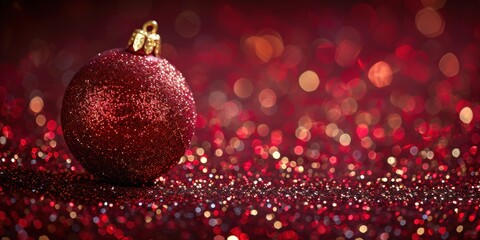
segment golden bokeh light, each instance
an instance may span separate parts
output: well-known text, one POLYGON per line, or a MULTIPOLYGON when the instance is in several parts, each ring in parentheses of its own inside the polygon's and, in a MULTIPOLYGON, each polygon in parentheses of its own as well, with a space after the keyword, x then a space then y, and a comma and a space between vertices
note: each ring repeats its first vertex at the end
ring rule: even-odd
POLYGON ((40 126, 44 126, 46 122, 46 117, 42 114, 38 114, 40 115, 37 115, 35 120, 37 125, 40 126))
POLYGON ((393 166, 395 165, 397 161, 394 157, 390 156, 389 158, 388 156, 387 163, 393 166))
POLYGON ((351 138, 349 134, 343 133, 345 134, 340 135, 339 141, 341 145, 346 146, 350 145, 351 141, 351 138))
POLYGON ((435 10, 431 8, 423 8, 423 9, 419 11, 416 15, 415 21, 417 29, 423 34, 428 37, 432 38, 438 36, 442 34, 444 30, 444 24, 445 26, 444 20, 440 13, 435 10))
POLYGON ((299 84, 302 89, 307 92, 311 92, 315 91, 318 87, 320 82, 318 75, 314 72, 310 70, 307 70, 301 74, 298 81, 299 81, 299 84))
POLYGON ((312 127, 314 123, 314 120, 312 119, 308 116, 305 116, 301 117, 298 121, 298 126, 304 127, 305 129, 310 130, 312 127))
POLYGON ((373 122, 373 118, 371 114, 367 112, 361 112, 356 115, 355 121, 357 125, 365 124, 366 125, 371 125, 373 122))
POLYGON ((255 37, 255 52, 257 57, 264 62, 268 62, 273 56, 273 48, 267 40, 261 37, 255 37))
POLYGON ((276 221, 274 224, 275 229, 277 229, 277 230, 281 228, 282 227, 282 223, 280 221, 276 221))
POLYGON ((328 124, 325 128, 325 134, 330 137, 334 137, 334 132, 338 131, 338 127, 335 123, 332 123, 328 124))
POLYGON ((369 70, 368 74, 368 78, 376 87, 380 88, 385 87, 391 84, 393 76, 392 68, 391 68, 389 64, 383 61, 376 62, 369 70))
POLYGON ((36 96, 32 98, 29 105, 30 110, 35 114, 36 114, 42 111, 43 107, 44 107, 44 103, 42 98, 38 96, 36 96))
POLYGON ((263 124, 259 124, 257 128, 257 132, 259 135, 264 137, 267 136, 270 130, 268 126, 269 125, 263 124))
POLYGON ((284 50, 284 46, 283 41, 279 34, 278 35, 274 35, 266 34, 268 35, 263 35, 262 38, 269 42, 269 43, 272 48, 272 57, 277 57, 281 56, 284 50))
POLYGON ((402 123, 402 119, 400 115, 396 113, 393 113, 389 115, 387 121, 390 128, 395 129, 399 128, 400 127, 402 123))
POLYGON ((251 36, 246 38, 243 43, 244 47, 244 51, 246 55, 250 58, 259 60, 264 63, 268 62, 273 58, 278 57, 282 55, 284 51, 284 46, 283 41, 280 35, 275 31, 271 29, 264 29, 257 35, 251 36))
POLYGON ((471 108, 469 107, 465 107, 460 111, 459 116, 460 120, 464 123, 467 124, 471 123, 471 122, 473 119, 473 112, 471 108))
POLYGON ((460 149, 456 148, 455 147, 452 151, 452 156, 457 157, 459 157, 461 152, 460 153, 460 149))
POLYGON ((296 130, 295 135, 297 138, 305 142, 307 142, 311 139, 311 135, 310 131, 303 127, 298 127, 296 130))
POLYGON ((268 88, 267 89, 263 89, 260 93, 258 97, 258 99, 262 107, 268 108, 273 107, 276 103, 276 99, 277 99, 276 95, 274 91, 268 88))
POLYGON ((237 80, 234 85, 234 91, 237 96, 241 98, 246 98, 250 97, 253 91, 253 85, 249 79, 243 78, 241 78, 237 80))
POLYGON ((447 77, 452 77, 457 75, 458 74, 460 65, 458 60, 456 56, 452 53, 447 53, 440 59, 439 64, 439 68, 442 73, 447 77))

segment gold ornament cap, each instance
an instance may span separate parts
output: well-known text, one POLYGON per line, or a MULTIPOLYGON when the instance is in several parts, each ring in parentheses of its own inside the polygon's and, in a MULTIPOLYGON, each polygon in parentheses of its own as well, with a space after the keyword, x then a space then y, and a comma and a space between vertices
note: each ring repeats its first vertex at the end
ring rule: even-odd
POLYGON ((160 52, 161 44, 161 40, 160 35, 157 34, 158 25, 155 20, 150 20, 144 24, 142 29, 136 29, 132 34, 130 38, 128 43, 127 50, 135 54, 144 55, 148 55, 159 56, 160 52))

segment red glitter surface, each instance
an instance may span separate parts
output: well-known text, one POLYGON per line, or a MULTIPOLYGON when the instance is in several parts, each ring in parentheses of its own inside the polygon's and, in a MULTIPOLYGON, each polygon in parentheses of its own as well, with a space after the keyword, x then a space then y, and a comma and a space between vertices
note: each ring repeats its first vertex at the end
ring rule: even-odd
POLYGON ((478 239, 480 229, 480 163, 478 148, 480 141, 480 73, 480 26, 479 3, 436 0, 298 2, 211 2, 207 4, 192 2, 165 3, 120 1, 111 3, 75 2, 58 4, 5 2, 1 6, 0 123, 0 235, 13 239, 97 239, 284 239, 478 239), (125 46, 131 32, 149 19, 157 20, 162 41, 162 56, 177 67, 191 87, 197 109, 196 131, 189 148, 178 164, 162 176, 156 185, 141 187, 116 186, 96 179, 85 170, 69 151, 63 139, 60 112, 62 97, 75 72, 100 51, 125 46))

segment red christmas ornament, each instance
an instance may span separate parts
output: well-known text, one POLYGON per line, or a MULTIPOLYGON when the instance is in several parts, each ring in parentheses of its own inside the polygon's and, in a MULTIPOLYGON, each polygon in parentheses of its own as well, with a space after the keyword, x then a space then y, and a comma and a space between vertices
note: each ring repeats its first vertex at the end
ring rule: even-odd
POLYGON ((194 129, 196 114, 193 96, 181 73, 165 59, 158 57, 160 46, 160 36, 156 34, 157 26, 156 21, 149 21, 143 26, 143 30, 137 29, 133 34, 126 49, 114 49, 100 53, 78 71, 67 88, 62 104, 61 119, 65 139, 71 151, 76 158, 90 173, 111 183, 120 184, 139 184, 150 183, 177 164, 189 145, 194 129))

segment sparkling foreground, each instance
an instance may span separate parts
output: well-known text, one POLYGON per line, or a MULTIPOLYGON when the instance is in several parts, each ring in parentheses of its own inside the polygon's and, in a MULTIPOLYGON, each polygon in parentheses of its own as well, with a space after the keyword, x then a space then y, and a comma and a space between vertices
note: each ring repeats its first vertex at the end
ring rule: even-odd
MULTIPOLYGON (((148 238, 201 238, 230 239, 267 238, 290 239, 320 238, 355 239, 402 239, 406 238, 465 239, 478 238, 479 225, 478 210, 480 203, 480 178, 476 176, 457 176, 446 173, 429 173, 422 175, 403 175, 376 177, 371 176, 347 177, 340 181, 327 177, 313 176, 311 172, 284 174, 288 171, 266 165, 255 174, 248 170, 248 164, 239 164, 219 174, 202 170, 214 166, 197 161, 202 158, 196 154, 189 155, 185 163, 173 169, 170 175, 160 179, 158 185, 134 187, 124 186, 115 186, 93 179, 89 174, 62 169, 60 162, 55 158, 43 163, 21 161, 22 152, 2 158, 0 180, 2 187, 0 206, 0 234, 14 238, 54 236, 87 239, 98 235, 111 238, 135 237, 148 238), (47 170, 42 165, 56 170, 47 170)), ((273 158, 269 158, 265 161, 283 163, 273 158)))

